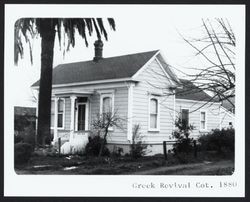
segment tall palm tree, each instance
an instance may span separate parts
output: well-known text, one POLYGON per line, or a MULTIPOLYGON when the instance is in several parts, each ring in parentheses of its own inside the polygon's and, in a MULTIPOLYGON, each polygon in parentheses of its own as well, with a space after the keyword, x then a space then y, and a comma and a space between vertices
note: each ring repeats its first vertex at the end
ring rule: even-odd
MULTIPOLYGON (((53 61, 55 36, 57 31, 60 47, 61 45, 61 37, 64 32, 68 39, 67 50, 69 50, 70 44, 73 48, 75 45, 75 32, 78 31, 80 35, 85 41, 85 45, 88 46, 87 33, 88 32, 90 37, 94 31, 95 32, 99 40, 103 34, 105 38, 108 41, 107 33, 101 18, 70 18, 22 18, 17 20, 15 24, 15 39, 14 56, 15 64, 17 64, 20 56, 23 57, 24 50, 22 40, 22 35, 25 39, 26 43, 28 43, 30 48, 31 64, 33 61, 31 45, 31 41, 36 35, 40 35, 41 39, 41 69, 39 90, 38 109, 38 122, 37 141, 38 145, 44 145, 45 138, 50 136, 50 118, 51 102, 52 80, 53 61)), ((108 22, 112 30, 115 30, 115 22, 113 18, 107 18, 108 22)))

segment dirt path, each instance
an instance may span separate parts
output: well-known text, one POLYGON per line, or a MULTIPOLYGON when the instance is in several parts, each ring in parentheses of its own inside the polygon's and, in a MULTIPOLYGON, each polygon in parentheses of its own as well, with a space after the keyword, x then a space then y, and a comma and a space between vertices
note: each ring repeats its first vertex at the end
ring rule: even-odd
POLYGON ((172 167, 166 166, 157 168, 149 170, 142 171, 131 173, 129 174, 134 175, 165 175, 169 174, 176 175, 196 175, 207 174, 215 172, 219 172, 224 169, 229 169, 233 170, 234 166, 234 162, 229 160, 227 161, 211 162, 207 162, 191 164, 184 165, 170 166, 172 167))

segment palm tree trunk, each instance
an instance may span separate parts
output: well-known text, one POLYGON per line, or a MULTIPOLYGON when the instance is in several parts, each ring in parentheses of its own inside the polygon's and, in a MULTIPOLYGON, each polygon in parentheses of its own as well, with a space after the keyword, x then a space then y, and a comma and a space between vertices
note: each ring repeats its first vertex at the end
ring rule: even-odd
POLYGON ((41 67, 40 84, 39 89, 38 112, 38 123, 37 144, 40 145, 44 145, 45 143, 45 139, 48 138, 51 140, 50 122, 51 104, 52 79, 53 59, 53 52, 55 37, 55 29, 54 24, 52 19, 41 19, 40 22, 41 28, 40 32, 41 36, 41 67))

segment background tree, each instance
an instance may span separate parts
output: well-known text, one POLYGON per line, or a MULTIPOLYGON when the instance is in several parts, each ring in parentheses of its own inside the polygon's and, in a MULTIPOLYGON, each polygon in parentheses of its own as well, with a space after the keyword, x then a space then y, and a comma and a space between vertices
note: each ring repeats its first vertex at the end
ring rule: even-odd
MULTIPOLYGON (((108 39, 107 33, 101 18, 81 18, 77 19, 73 18, 72 19, 64 18, 23 18, 16 21, 15 26, 15 32, 14 55, 15 65, 18 61, 20 56, 23 57, 24 50, 22 40, 24 36, 26 43, 29 43, 31 63, 33 62, 31 42, 38 34, 41 38, 41 69, 39 90, 38 109, 38 120, 37 143, 40 145, 44 144, 45 138, 50 136, 50 118, 51 102, 52 80, 53 59, 54 55, 54 46, 56 32, 58 35, 59 43, 61 47, 61 37, 64 32, 68 40, 67 49, 68 51, 71 45, 73 48, 75 45, 75 32, 78 31, 80 35, 85 41, 85 45, 88 46, 87 31, 90 37, 94 31, 99 39, 101 39, 101 35, 105 35, 104 36, 107 41, 108 39)), ((115 21, 111 18, 107 18, 108 22, 111 28, 111 29, 115 30, 115 21)))
MULTIPOLYGON (((199 60, 202 61, 203 66, 190 68, 193 71, 188 71, 193 73, 186 73, 182 72, 183 75, 196 86, 195 92, 202 91, 209 92, 212 96, 210 101, 225 101, 229 102, 234 109, 234 103, 232 100, 235 96, 235 51, 236 41, 234 33, 227 19, 217 18, 213 20, 207 19, 203 19, 201 28, 203 36, 199 37, 191 37, 187 38, 182 35, 181 36, 185 42, 191 46, 195 51, 195 57, 199 57, 199 60)), ((192 85, 189 86, 185 86, 185 93, 180 90, 178 92, 183 94, 184 93, 188 94, 193 92, 194 90, 192 85)))

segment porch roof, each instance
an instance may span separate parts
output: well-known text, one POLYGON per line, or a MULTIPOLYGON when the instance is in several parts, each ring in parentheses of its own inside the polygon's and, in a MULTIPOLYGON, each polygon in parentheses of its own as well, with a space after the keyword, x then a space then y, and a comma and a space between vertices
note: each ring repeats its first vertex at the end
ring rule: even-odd
POLYGON ((94 91, 92 90, 83 90, 72 89, 68 90, 64 90, 53 92, 52 91, 52 95, 57 96, 72 96, 70 95, 79 96, 90 95, 94 93, 94 91))

